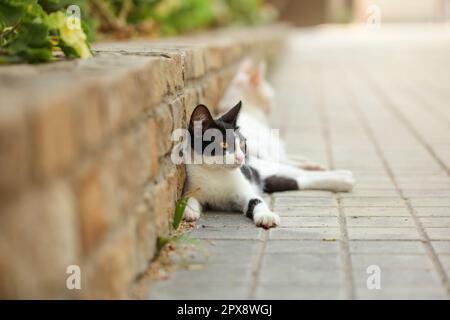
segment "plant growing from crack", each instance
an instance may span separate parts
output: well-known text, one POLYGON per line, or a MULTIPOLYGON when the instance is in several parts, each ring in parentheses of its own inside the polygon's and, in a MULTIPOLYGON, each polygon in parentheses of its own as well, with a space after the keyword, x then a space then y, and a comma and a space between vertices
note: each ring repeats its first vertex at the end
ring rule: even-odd
POLYGON ((172 224, 172 229, 168 237, 162 236, 158 237, 157 244, 159 253, 163 248, 169 244, 176 245, 174 244, 188 245, 195 248, 199 251, 206 255, 208 255, 206 251, 196 239, 194 239, 188 235, 184 234, 184 227, 180 228, 182 221, 183 215, 188 203, 189 198, 198 192, 200 188, 194 190, 186 193, 181 196, 181 197, 177 202, 175 209, 174 218, 172 224))

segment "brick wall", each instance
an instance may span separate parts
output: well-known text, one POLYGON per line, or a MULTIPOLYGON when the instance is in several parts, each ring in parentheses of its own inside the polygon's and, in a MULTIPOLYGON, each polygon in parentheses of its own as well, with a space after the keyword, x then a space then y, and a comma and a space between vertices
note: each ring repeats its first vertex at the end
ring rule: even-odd
POLYGON ((141 41, 96 44, 95 58, 32 66, 0 66, 0 298, 128 298, 134 279, 145 270, 155 253, 157 235, 167 234, 177 198, 181 195, 185 169, 170 162, 171 143, 170 136, 174 128, 185 127, 193 108, 200 102, 214 108, 242 58, 247 55, 272 59, 279 52, 285 30, 277 25, 255 29, 228 29, 185 38, 161 40, 157 42, 141 41), (66 285, 68 265, 80 265, 82 290, 67 290, 66 285))

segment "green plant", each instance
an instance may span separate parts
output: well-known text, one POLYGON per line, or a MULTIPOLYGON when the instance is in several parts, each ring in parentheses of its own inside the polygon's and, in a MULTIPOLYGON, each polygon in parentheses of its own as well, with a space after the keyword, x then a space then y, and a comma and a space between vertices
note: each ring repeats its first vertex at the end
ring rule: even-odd
POLYGON ((243 24, 248 25, 262 23, 273 18, 273 11, 269 10, 264 0, 0 0, 0 63, 27 62, 34 63, 54 60, 54 51, 62 51, 68 58, 79 57, 83 58, 90 56, 89 43, 93 42, 97 32, 104 36, 116 38, 129 38, 135 36, 155 37, 180 34, 208 28, 233 24, 243 24), (70 5, 76 5, 80 10, 80 17, 79 21, 81 28, 68 28, 67 19, 64 13, 70 5))
POLYGON ((49 61, 54 59, 53 51, 61 50, 66 57, 79 57, 83 58, 91 56, 85 33, 82 28, 73 28, 68 25, 66 16, 60 11, 52 11, 50 8, 61 4, 59 0, 47 0, 43 1, 33 0, 0 0, 0 63, 25 62, 35 63, 49 61), (45 7, 48 11, 44 10, 45 7))
POLYGON ((185 209, 186 209, 189 198, 199 191, 201 189, 195 189, 195 190, 188 192, 181 196, 177 203, 175 207, 174 217, 172 225, 171 235, 168 237, 159 237, 157 244, 159 250, 169 243, 176 241, 184 240, 185 243, 187 240, 191 240, 189 237, 181 233, 179 229, 185 209))

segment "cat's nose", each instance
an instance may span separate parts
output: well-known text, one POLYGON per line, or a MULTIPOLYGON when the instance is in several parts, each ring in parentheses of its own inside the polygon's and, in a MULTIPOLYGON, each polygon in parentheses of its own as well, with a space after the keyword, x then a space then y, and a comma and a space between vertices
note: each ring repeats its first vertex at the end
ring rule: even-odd
POLYGON ((237 155, 236 158, 237 165, 238 163, 239 165, 243 164, 245 160, 245 156, 241 155, 237 155))

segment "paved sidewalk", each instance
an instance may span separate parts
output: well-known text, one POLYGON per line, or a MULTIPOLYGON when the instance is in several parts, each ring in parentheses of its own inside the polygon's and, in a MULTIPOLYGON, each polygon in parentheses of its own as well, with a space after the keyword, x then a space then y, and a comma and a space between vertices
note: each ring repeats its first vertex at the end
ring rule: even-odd
POLYGON ((448 299, 450 295, 450 72, 450 32, 441 28, 420 29, 416 27, 390 28, 386 26, 381 31, 368 33, 362 29, 326 28, 295 32, 290 39, 286 52, 272 78, 276 90, 280 110, 273 116, 274 128, 281 128, 291 154, 301 154, 328 164, 331 168, 352 169, 358 182, 353 193, 335 194, 321 191, 276 193, 269 198, 272 208, 282 216, 282 227, 268 231, 256 228, 248 219, 238 214, 222 213, 205 213, 190 236, 201 240, 209 255, 204 268, 176 271, 168 280, 156 282, 149 290, 149 299, 208 299, 350 299, 403 298, 448 299), (379 266, 381 273, 381 290, 367 289, 367 268, 371 265, 379 266))

